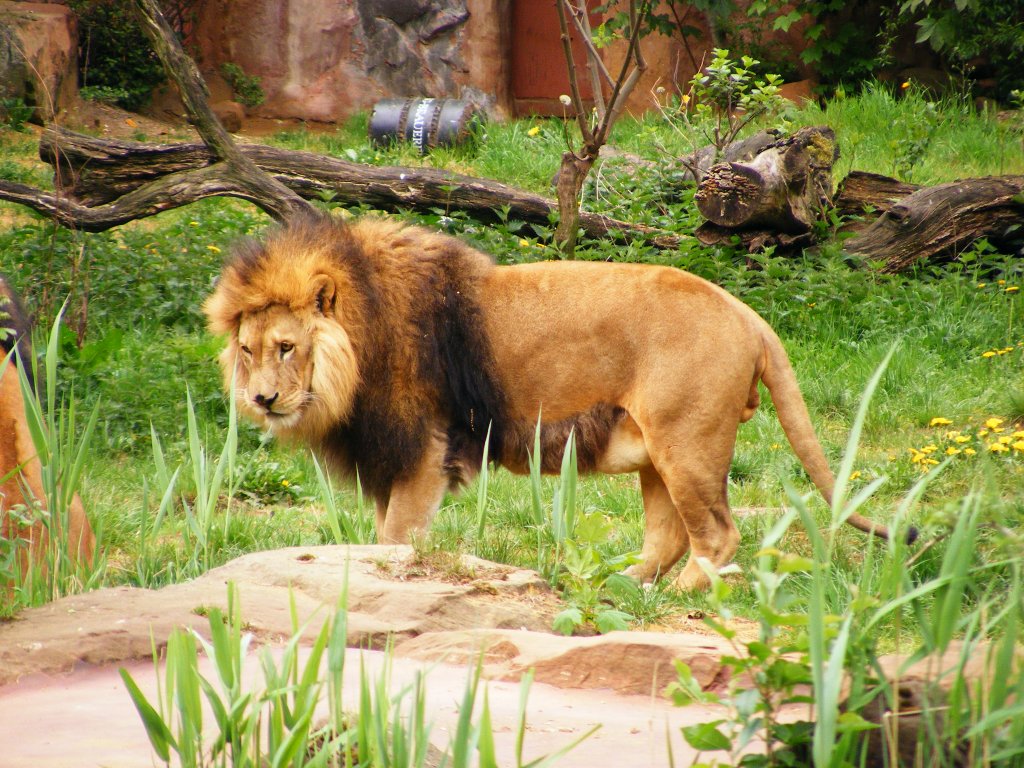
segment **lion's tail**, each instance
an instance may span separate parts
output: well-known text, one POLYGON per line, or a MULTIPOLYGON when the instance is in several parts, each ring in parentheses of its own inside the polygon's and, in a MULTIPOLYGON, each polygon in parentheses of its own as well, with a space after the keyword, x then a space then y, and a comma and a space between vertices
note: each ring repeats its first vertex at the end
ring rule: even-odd
MULTIPOLYGON (((795 375, 781 342, 773 331, 765 325, 763 334, 765 353, 764 369, 760 378, 771 394, 780 423, 795 453, 825 500, 831 505, 835 482, 835 478, 814 429, 804 400, 797 383, 795 375)), ((853 514, 846 521, 857 529, 888 539, 888 528, 858 514, 853 514)))

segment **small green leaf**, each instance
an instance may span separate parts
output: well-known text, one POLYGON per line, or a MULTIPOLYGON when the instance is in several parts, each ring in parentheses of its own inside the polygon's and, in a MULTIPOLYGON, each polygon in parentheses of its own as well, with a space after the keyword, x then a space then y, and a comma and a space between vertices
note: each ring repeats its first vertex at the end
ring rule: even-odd
POLYGON ((726 751, 730 749, 731 743, 728 737, 719 730, 717 726, 725 721, 720 720, 684 727, 681 730, 683 737, 691 747, 700 751, 726 751))
POLYGON ((581 610, 573 606, 562 611, 554 617, 553 626, 554 630, 567 636, 572 635, 576 628, 583 624, 584 618, 581 610))

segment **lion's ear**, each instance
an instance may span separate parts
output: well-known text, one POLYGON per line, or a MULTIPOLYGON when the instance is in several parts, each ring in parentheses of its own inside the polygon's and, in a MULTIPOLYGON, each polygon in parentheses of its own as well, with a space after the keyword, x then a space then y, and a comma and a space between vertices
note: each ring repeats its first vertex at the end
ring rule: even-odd
POLYGON ((315 277, 312 282, 313 291, 312 292, 316 308, 321 314, 325 314, 334 308, 334 303, 336 290, 334 280, 328 275, 322 274, 315 277))

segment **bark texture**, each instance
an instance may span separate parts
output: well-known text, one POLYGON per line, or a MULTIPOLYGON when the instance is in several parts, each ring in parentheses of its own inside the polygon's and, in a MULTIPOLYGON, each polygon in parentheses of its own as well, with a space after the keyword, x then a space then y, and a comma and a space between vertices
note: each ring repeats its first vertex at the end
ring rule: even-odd
POLYGON ((976 240, 985 237, 998 247, 1016 251, 1024 234, 1024 175, 968 179, 918 190, 894 203, 862 233, 846 242, 846 250, 884 263, 883 271, 891 273, 901 272, 923 262, 944 262, 954 260, 976 240))
MULTIPOLYGON (((54 166, 60 194, 51 195, 0 181, 0 199, 12 199, 49 215, 56 210, 67 225, 97 231, 213 195, 230 194, 255 201, 250 190, 232 178, 223 176, 210 149, 202 144, 148 144, 95 138, 50 126, 40 139, 40 156, 54 166)), ((398 208, 464 210, 487 221, 497 219, 496 211, 507 207, 510 218, 547 226, 558 207, 555 201, 499 182, 427 168, 381 167, 357 164, 322 155, 252 144, 239 144, 238 151, 263 172, 306 200, 327 197, 341 203, 364 203, 387 209, 398 208)), ((590 213, 580 213, 579 225, 589 237, 647 237, 658 247, 675 248, 681 239, 653 228, 637 225, 590 213)))

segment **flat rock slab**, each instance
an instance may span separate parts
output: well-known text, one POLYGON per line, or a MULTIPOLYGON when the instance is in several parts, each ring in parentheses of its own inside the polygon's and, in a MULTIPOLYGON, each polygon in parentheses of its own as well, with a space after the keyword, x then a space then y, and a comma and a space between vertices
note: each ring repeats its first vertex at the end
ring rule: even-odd
MULTIPOLYGON (((22 612, 17 619, 0 625, 0 762, 4 766, 135 766, 149 763, 150 745, 116 669, 126 666, 148 693, 156 690, 151 650, 163 648, 172 629, 184 626, 206 635, 210 607, 226 608, 229 581, 237 587, 245 629, 256 637, 254 647, 275 649, 293 634, 293 611, 311 639, 339 604, 347 604, 349 651, 379 668, 386 644, 392 645, 394 691, 420 671, 428 673, 428 709, 436 725, 432 741, 443 750, 470 670, 482 659, 503 764, 513 761, 520 677, 532 669, 536 679, 528 713, 527 752, 534 756, 557 750, 599 723, 603 728, 558 765, 668 765, 667 727, 677 765, 690 762, 678 726, 721 717, 719 712, 671 706, 661 692, 675 676, 674 660, 688 661, 701 685, 714 688, 724 677, 718 659, 731 650, 715 636, 622 631, 599 637, 566 638, 549 632, 553 616, 563 606, 536 572, 443 553, 423 555, 408 547, 330 546, 294 548, 246 555, 192 581, 159 589, 113 588, 86 593, 22 612)), ((346 674, 358 675, 359 663, 346 664, 346 674)))
POLYGON ((174 627, 186 626, 205 632, 207 608, 226 608, 228 582, 236 585, 246 626, 264 643, 276 643, 292 635, 291 605, 293 600, 301 623, 309 622, 309 632, 316 632, 332 608, 338 605, 347 586, 349 646, 383 648, 386 643, 433 632, 485 627, 548 631, 559 604, 547 584, 536 572, 499 565, 465 556, 459 560, 444 555, 422 559, 411 548, 369 545, 289 548, 245 555, 192 581, 152 590, 125 587, 97 590, 24 611, 15 620, 0 624, 0 686, 36 672, 52 673, 68 670, 80 663, 103 664, 151 656, 153 641, 160 650, 174 627))
MULTIPOLYGON (((36 675, 0 689, 0 763, 6 768, 138 768, 156 763, 140 719, 114 666, 80 668, 72 674, 56 676, 36 675)), ((676 765, 689 765, 696 756, 681 737, 679 728, 722 716, 722 712, 699 707, 674 708, 663 696, 620 695, 610 691, 580 691, 534 683, 530 690, 523 755, 527 762, 565 747, 598 725, 602 727, 556 763, 559 768, 591 768, 633 766, 670 767, 667 744, 670 740, 676 765)), ((418 671, 426 675, 426 708, 433 726, 430 742, 443 751, 455 729, 469 670, 465 667, 396 658, 391 661, 391 691, 411 683, 418 671)), ((514 765, 520 686, 516 683, 493 681, 486 684, 499 764, 514 765)), ((345 669, 344 699, 353 711, 357 705, 358 678, 362 661, 374 676, 384 664, 384 652, 350 650, 345 669)), ((156 679, 152 663, 134 660, 123 665, 152 701, 156 690, 156 679)), ((254 655, 245 662, 250 674, 259 665, 254 655)), ((200 670, 209 677, 212 673, 206 658, 200 661, 200 670)), ((715 753, 702 753, 702 759, 709 760, 715 753)), ((203 723, 212 722, 208 711, 203 723)))

